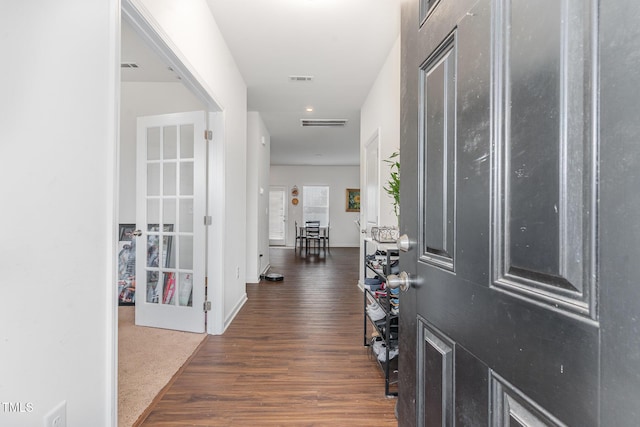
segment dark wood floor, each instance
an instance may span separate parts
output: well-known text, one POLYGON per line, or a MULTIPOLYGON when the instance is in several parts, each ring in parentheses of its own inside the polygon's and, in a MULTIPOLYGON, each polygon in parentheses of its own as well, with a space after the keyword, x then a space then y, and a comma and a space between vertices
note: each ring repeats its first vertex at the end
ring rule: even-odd
POLYGON ((394 414, 395 399, 385 397, 383 373, 363 345, 362 316, 362 294, 357 286, 359 263, 357 248, 333 248, 326 257, 299 257, 290 249, 270 249, 271 272, 284 273, 284 282, 263 282, 257 285, 247 285, 248 301, 225 333, 220 336, 209 336, 190 362, 164 395, 155 405, 141 426, 155 426, 397 426, 394 414))

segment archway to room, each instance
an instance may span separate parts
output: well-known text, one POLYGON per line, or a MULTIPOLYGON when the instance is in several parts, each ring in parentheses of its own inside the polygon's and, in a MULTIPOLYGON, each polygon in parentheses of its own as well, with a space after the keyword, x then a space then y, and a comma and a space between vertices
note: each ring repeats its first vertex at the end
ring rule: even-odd
MULTIPOLYGON (((181 323, 162 325, 163 330, 137 326, 134 311, 135 303, 149 305, 150 274, 137 274, 132 266, 136 260, 135 246, 138 241, 137 259, 141 252, 146 257, 150 242, 155 236, 163 260, 192 253, 189 263, 193 265, 193 258, 199 257, 205 261, 200 264, 201 275, 206 274, 207 267, 220 271, 216 258, 206 256, 218 250, 220 242, 206 239, 206 229, 200 231, 187 227, 186 239, 175 229, 186 222, 202 224, 201 217, 194 217, 194 205, 200 205, 214 224, 222 217, 214 202, 222 195, 222 188, 215 182, 220 180, 222 155, 212 139, 221 140, 224 132, 220 108, 209 93, 181 60, 179 55, 162 38, 142 14, 128 0, 122 3, 121 28, 121 65, 118 211, 119 234, 118 299, 118 425, 131 425, 140 416, 161 390, 207 336, 203 333, 195 334, 169 329, 182 329, 181 323), (177 170, 177 186, 184 188, 184 173, 179 173, 201 163, 205 184, 199 195, 190 188, 184 197, 179 191, 172 196, 154 197, 141 196, 140 189, 136 190, 141 161, 137 157, 138 134, 137 123, 139 117, 168 117, 188 111, 201 111, 204 124, 216 137, 202 141, 202 132, 191 136, 203 146, 181 162, 179 153, 177 160, 162 160, 170 150, 167 135, 177 134, 177 141, 172 143, 180 154, 186 126, 176 125, 161 126, 160 160, 151 162, 164 171, 177 170), (193 240, 196 234, 202 235, 204 244, 191 250, 176 250, 176 243, 193 240), (161 224, 159 236, 153 235, 154 229, 149 222, 161 224), (144 236, 136 237, 131 235, 132 230, 141 230, 144 236), (141 220, 139 211, 142 203, 146 212, 141 220), (157 204, 154 215, 151 201, 157 204)), ((177 310, 185 311, 185 305, 202 315, 200 331, 205 332, 205 317, 201 311, 202 303, 189 298, 183 303, 177 298, 167 298, 167 292, 155 306, 162 310, 175 305, 177 310)), ((168 277, 173 277, 178 288, 182 277, 190 278, 189 274, 180 273, 182 266, 167 261, 160 264, 159 277, 156 287, 165 292, 168 277)), ((219 329, 219 315, 209 315, 208 332, 219 329)), ((204 294, 204 279, 193 284, 192 296, 196 294, 196 286, 200 285, 204 294)), ((161 172, 163 185, 167 185, 169 173, 161 172)), ((221 290, 213 286, 208 292, 215 295, 221 290)), ((149 263, 142 263, 145 270, 149 263)), ((143 172, 145 177, 152 172, 143 172)))

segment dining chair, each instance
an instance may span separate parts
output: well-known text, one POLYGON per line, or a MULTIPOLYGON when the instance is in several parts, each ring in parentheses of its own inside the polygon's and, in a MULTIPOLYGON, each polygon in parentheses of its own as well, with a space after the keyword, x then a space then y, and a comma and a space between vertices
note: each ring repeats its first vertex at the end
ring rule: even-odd
POLYGON ((306 238, 304 229, 298 226, 297 221, 294 221, 295 229, 295 231, 294 252, 298 251, 297 250, 298 245, 300 246, 300 250, 302 253, 302 248, 305 246, 305 242, 306 238))
POLYGON ((306 254, 309 254, 309 249, 310 243, 313 243, 313 246, 317 247, 319 252, 322 241, 322 237, 320 234, 320 225, 319 221, 307 221, 305 224, 305 232, 306 254))
POLYGON ((330 220, 327 224, 327 226, 324 235, 324 240, 325 250, 329 250, 330 248, 330 220))

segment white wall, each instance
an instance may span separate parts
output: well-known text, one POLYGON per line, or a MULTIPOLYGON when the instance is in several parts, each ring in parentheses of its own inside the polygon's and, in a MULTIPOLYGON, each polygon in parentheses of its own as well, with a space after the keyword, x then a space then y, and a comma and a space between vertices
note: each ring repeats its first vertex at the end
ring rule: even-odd
MULTIPOLYGON (((393 200, 383 189, 390 176, 389 165, 383 161, 399 148, 400 124, 400 40, 398 37, 384 64, 361 109, 361 164, 364 165, 364 147, 379 128, 380 154, 380 190, 379 197, 380 205, 378 215, 380 225, 397 225, 397 218, 394 213, 392 204, 393 200)), ((364 186, 364 168, 362 168, 361 182, 364 186)))
POLYGON ((0 325, 0 402, 20 403, 24 412, 10 412, 4 404, 0 406, 0 426, 42 426, 45 414, 62 401, 67 401, 67 426, 106 426, 115 424, 112 411, 115 365, 114 329, 115 301, 114 273, 116 152, 119 28, 119 3, 112 0, 61 0, 54 2, 24 0, 0 3, 0 51, 12 64, 3 68, 0 83, 0 201, 0 223, 4 224, 0 247, 0 325))
POLYGON ((270 185, 287 187, 287 202, 288 216, 286 246, 294 246, 295 232, 295 220, 300 225, 302 221, 303 191, 303 185, 328 185, 330 189, 330 243, 332 247, 357 247, 359 243, 359 233, 354 221, 359 218, 359 213, 346 212, 346 188, 359 188, 360 166, 280 166, 272 165, 270 175, 270 185), (300 193, 299 197, 300 203, 296 206, 292 205, 290 191, 295 184, 298 188, 300 193))
POLYGON ((268 215, 269 197, 270 140, 270 134, 258 112, 249 112, 247 118, 248 122, 247 141, 247 273, 247 283, 259 283, 259 277, 269 265, 268 215))
MULTIPOLYGON (((220 315, 226 327, 246 300, 246 183, 247 99, 246 85, 210 11, 205 0, 178 1, 172 0, 133 0, 133 3, 175 50, 190 70, 210 93, 223 110, 224 134, 222 154, 224 158, 224 169, 220 175, 220 180, 224 181, 222 194, 211 194, 211 205, 222 209, 221 227, 213 233, 220 238, 217 251, 210 252, 209 266, 221 262, 222 268, 210 268, 208 273, 210 290, 213 294, 213 311, 211 315, 216 317, 216 321, 208 324, 220 324, 220 315)), ((221 333, 220 329, 209 332, 221 333)))
MULTIPOLYGON (((380 225, 397 225, 398 222, 393 210, 393 200, 383 189, 390 176, 389 165, 383 161, 399 149, 400 131, 400 92, 401 80, 400 76, 401 60, 400 38, 398 38, 389 53, 385 62, 361 109, 361 165, 365 165, 364 152, 365 145, 379 129, 380 157, 380 174, 379 209, 378 216, 380 225)), ((361 176, 361 185, 364 189, 364 167, 361 176)), ((360 265, 360 278, 363 278, 363 265, 360 265)), ((363 201, 362 206, 367 206, 363 201)))
POLYGON ((136 223, 136 118, 142 116, 192 111, 206 110, 205 106, 181 83, 159 82, 122 82, 121 87, 119 175, 119 223, 136 223))

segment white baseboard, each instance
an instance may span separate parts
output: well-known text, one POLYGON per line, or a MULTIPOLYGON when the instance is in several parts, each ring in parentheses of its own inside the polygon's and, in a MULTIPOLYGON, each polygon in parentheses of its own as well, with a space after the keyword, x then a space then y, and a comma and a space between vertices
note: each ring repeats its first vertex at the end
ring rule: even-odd
POLYGON ((261 276, 266 274, 266 273, 270 268, 271 267, 269 263, 263 270, 261 273, 261 276))
POLYGON ((227 317, 224 322, 223 333, 228 328, 239 312, 240 310, 248 300, 246 292, 245 292, 235 306, 231 312, 227 317))

